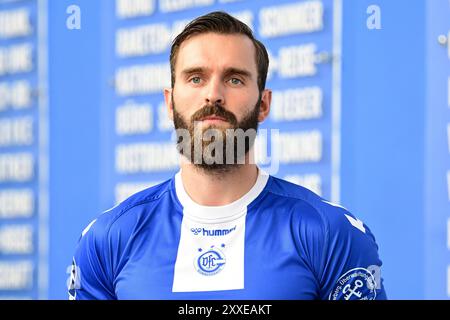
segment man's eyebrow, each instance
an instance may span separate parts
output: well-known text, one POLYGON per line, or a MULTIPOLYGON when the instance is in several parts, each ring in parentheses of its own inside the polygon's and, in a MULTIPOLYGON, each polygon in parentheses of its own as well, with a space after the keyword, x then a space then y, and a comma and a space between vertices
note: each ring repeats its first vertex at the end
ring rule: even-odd
POLYGON ((234 75, 234 74, 242 76, 246 78, 252 78, 252 73, 249 71, 248 70, 239 68, 232 67, 226 69, 225 72, 226 75, 234 75))
POLYGON ((187 68, 183 70, 182 70, 181 74, 186 76, 197 73, 202 73, 206 72, 206 68, 202 67, 189 67, 191 68, 187 68))
MULTIPOLYGON (((247 78, 252 78, 252 73, 249 71, 245 69, 233 67, 230 67, 225 70, 224 74, 227 76, 237 74, 235 75, 240 75, 247 78)), ((197 73, 204 73, 208 71, 208 69, 203 67, 192 67, 184 69, 180 73, 184 76, 188 76, 197 73)))

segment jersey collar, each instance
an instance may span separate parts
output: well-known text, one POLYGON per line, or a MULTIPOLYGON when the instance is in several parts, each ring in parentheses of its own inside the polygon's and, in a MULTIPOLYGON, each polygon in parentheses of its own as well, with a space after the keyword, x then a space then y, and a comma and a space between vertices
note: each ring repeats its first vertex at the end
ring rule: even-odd
POLYGON ((239 199, 229 204, 222 206, 203 206, 193 201, 187 193, 183 185, 181 175, 181 169, 175 176, 175 189, 178 199, 183 207, 183 214, 186 215, 195 220, 207 223, 215 223, 229 221, 236 219, 246 213, 248 205, 259 196, 265 187, 269 178, 268 174, 259 168, 257 180, 253 187, 243 196, 239 199))

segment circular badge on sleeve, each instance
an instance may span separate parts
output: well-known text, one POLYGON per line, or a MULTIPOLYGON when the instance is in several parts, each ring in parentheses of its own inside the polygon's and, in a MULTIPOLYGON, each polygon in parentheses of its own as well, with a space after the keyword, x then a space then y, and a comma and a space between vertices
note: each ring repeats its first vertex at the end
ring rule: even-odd
POLYGON ((329 296, 329 300, 374 300, 376 297, 376 282, 374 277, 372 273, 368 270, 364 268, 355 268, 348 271, 340 277, 329 296))

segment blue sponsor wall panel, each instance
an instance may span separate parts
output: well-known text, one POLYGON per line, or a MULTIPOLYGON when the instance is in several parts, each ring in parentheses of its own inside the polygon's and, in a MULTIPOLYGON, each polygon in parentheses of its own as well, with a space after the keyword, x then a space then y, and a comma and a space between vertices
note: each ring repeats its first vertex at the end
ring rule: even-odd
POLYGON ((45 94, 46 75, 42 65, 42 50, 45 38, 41 32, 42 17, 38 1, 0 3, 1 7, 9 11, 8 15, 2 12, 0 19, 0 143, 0 286, 0 297, 9 298, 23 297, 30 298, 37 296, 39 288, 44 283, 39 280, 43 275, 41 271, 48 263, 48 250, 39 245, 48 233, 47 210, 48 181, 46 173, 46 153, 48 149, 45 128, 47 120, 45 94), (10 26, 14 21, 21 21, 17 26, 10 26))
POLYGON ((249 24, 271 53, 271 65, 267 85, 274 93, 271 117, 260 127, 268 133, 258 138, 258 163, 272 174, 306 186, 328 199, 346 207, 369 226, 376 236, 384 266, 382 272, 389 299, 448 299, 449 245, 448 227, 450 190, 449 51, 448 47, 450 4, 447 0, 425 1, 312 0, 252 1, 109 0, 101 1, 32 0, 0 1, 0 298, 66 299, 68 270, 75 247, 82 230, 98 215, 132 193, 168 178, 178 170, 172 127, 164 109, 162 89, 170 84, 168 61, 171 40, 191 18, 215 10, 226 10, 249 24), (11 47, 20 46, 19 51, 10 54, 11 47))
POLYGON ((426 232, 425 245, 425 294, 427 298, 439 299, 450 296, 450 201, 450 54, 450 1, 440 0, 430 2, 426 11, 427 20, 426 31, 426 108, 425 119, 426 123, 425 140, 425 212, 424 223, 426 232))
POLYGON ((102 1, 49 1, 49 62, 50 139, 50 225, 49 244, 50 260, 49 267, 48 298, 66 299, 65 288, 69 274, 71 261, 70 257, 81 234, 81 230, 98 214, 103 210, 99 201, 101 188, 99 174, 101 166, 100 159, 100 128, 102 120, 101 112, 101 33, 102 1), (66 23, 68 17, 67 8, 74 3, 81 8, 81 29, 68 29, 66 23))
POLYGON ((424 298, 424 261, 425 255, 424 200, 425 104, 425 15, 425 1, 377 1, 381 11, 381 29, 367 29, 367 8, 374 3, 370 1, 346 1, 344 5, 344 19, 342 88, 343 92, 342 125, 342 155, 341 162, 342 196, 341 203, 367 223, 376 236, 383 263, 382 273, 389 298, 416 299, 424 298))

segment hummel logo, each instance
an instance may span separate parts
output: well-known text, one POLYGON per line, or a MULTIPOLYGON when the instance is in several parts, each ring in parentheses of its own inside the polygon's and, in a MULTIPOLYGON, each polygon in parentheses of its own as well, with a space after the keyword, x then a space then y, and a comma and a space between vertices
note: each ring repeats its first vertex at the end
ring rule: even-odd
POLYGON ((228 234, 235 230, 236 230, 236 226, 233 227, 229 229, 215 229, 209 230, 205 228, 191 228, 191 232, 195 235, 197 235, 201 233, 204 236, 223 236, 228 234))

